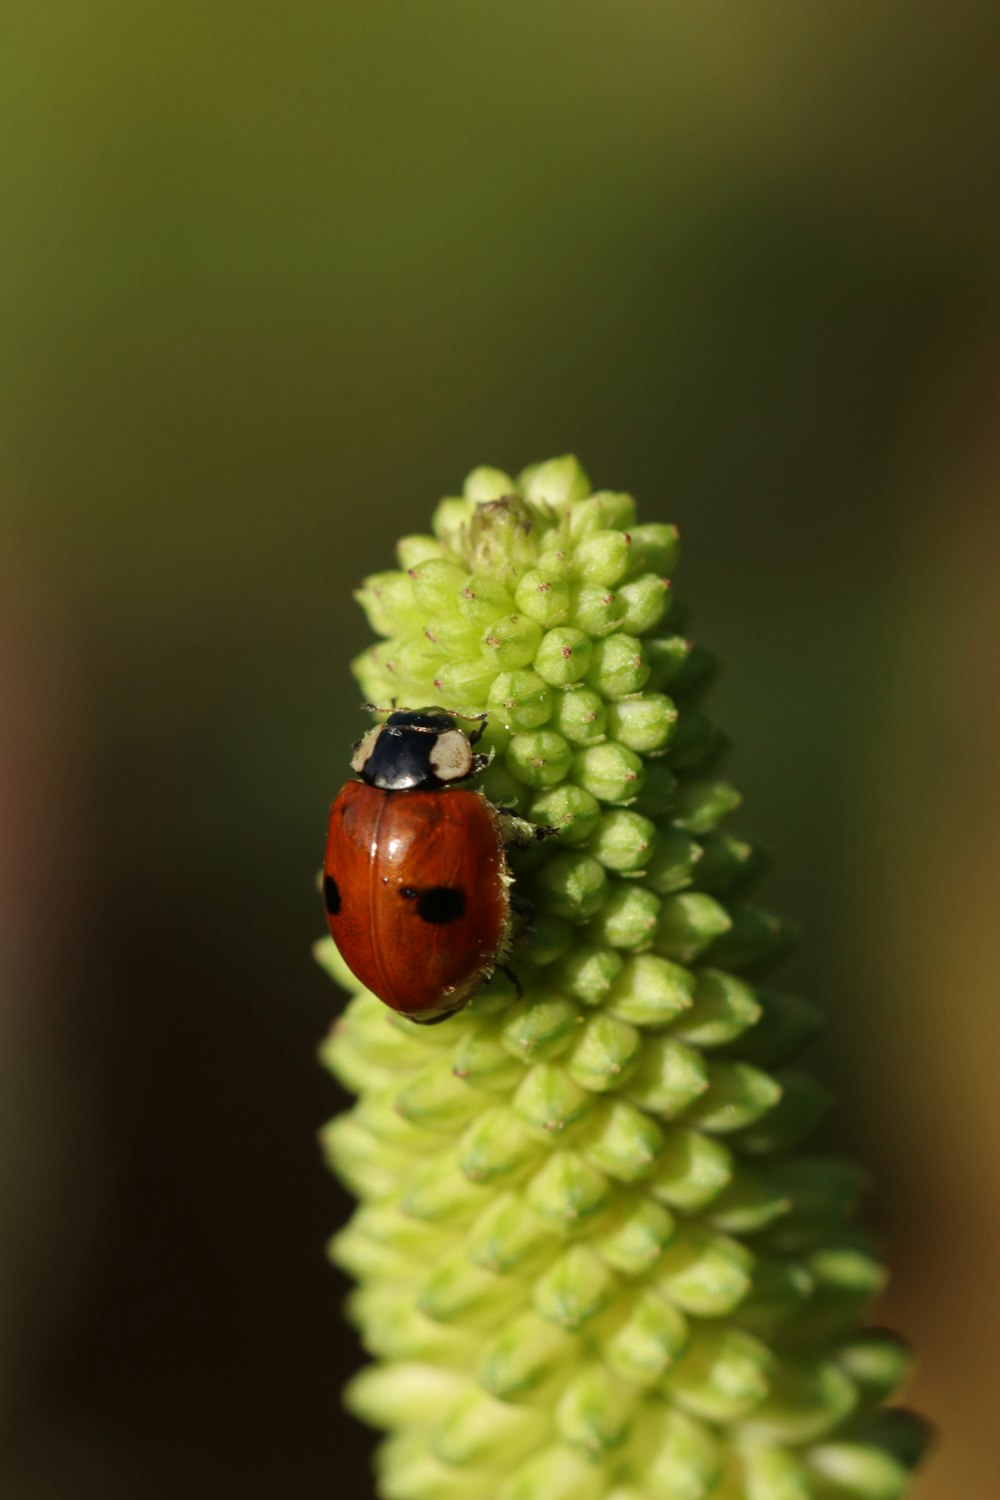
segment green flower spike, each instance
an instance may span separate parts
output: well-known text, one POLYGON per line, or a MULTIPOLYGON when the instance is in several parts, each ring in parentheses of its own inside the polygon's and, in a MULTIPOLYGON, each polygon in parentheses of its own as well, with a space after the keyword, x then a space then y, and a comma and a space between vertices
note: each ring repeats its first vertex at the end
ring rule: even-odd
POLYGON ((859 1325, 884 1273, 851 1216, 862 1182, 854 1167, 802 1147, 827 1099, 793 1061, 817 1024, 811 1009, 764 984, 790 940, 786 926, 747 898, 766 864, 758 848, 724 828, 740 797, 718 771, 726 741, 698 707, 715 663, 686 637, 670 584, 679 546, 675 527, 637 522, 630 496, 592 490, 577 461, 565 457, 511 476, 483 467, 436 510, 433 533, 399 543, 400 569, 370 577, 358 596, 380 640, 353 665, 368 700, 489 714, 482 746, 494 755, 481 783, 489 797, 559 835, 510 855, 518 889, 535 907, 534 925, 513 958, 524 994, 498 973, 458 1016, 437 1027, 415 1026, 357 987, 328 939, 318 946, 320 962, 355 995, 324 1046, 323 1060, 359 1101, 323 1133, 329 1161, 361 1201, 331 1256, 358 1280, 349 1310, 374 1361, 348 1388, 350 1409, 388 1433, 378 1456, 378 1494, 389 1500, 893 1500, 903 1494, 925 1438, 920 1420, 885 1403, 907 1374, 907 1351, 896 1335, 859 1325))

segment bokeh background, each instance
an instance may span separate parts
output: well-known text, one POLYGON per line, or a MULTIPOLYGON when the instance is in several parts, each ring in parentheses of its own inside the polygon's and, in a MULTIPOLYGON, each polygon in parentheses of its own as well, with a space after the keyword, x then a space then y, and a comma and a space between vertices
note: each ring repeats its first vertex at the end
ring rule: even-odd
POLYGON ((174 0, 168 5, 15 0, 4 8, 0 119, 0 1480, 14 1500, 295 1500, 367 1494, 367 1437, 338 1412, 337 1389, 358 1358, 322 1248, 347 1206, 321 1167, 313 1133, 340 1103, 313 1054, 340 1000, 309 959, 322 920, 313 887, 328 806, 361 720, 346 663, 367 637, 350 592, 477 462, 509 467, 575 449, 598 486, 632 489, 648 517, 677 520, 686 541, 681 583, 700 637, 728 662, 713 710, 738 743, 731 772, 746 793, 740 825, 781 851, 767 897, 809 933, 786 977, 829 1012, 817 1062, 840 1095, 826 1135, 872 1166, 870 1217, 884 1237, 895 1280, 878 1316, 907 1330, 922 1358, 910 1395, 945 1434, 917 1492, 922 1500, 989 1500, 1000 1492, 1000 1090, 1000 680, 1000 196, 1000 11, 985 0, 841 0, 840 5, 519 3, 174 0))

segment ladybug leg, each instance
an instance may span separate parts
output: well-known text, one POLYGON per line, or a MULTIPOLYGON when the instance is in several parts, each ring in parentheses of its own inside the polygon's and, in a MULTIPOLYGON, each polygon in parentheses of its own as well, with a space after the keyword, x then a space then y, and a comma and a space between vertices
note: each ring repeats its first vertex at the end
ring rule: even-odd
POLYGON ((547 825, 538 825, 520 817, 507 809, 497 808, 497 816, 505 844, 524 847, 556 835, 559 831, 558 827, 547 825))
POLYGON ((498 964, 497 969, 506 976, 515 989, 517 998, 520 999, 524 997, 524 988, 516 972, 508 964, 498 964))
POLYGON ((515 891, 510 893, 510 906, 512 933, 513 938, 522 937, 532 926, 535 915, 535 906, 529 899, 515 891))

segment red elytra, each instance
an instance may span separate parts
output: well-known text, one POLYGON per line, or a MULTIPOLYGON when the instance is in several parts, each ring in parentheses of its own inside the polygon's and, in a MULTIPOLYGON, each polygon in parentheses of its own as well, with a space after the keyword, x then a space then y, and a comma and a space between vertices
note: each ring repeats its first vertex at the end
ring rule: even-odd
POLYGON ((498 960, 507 936, 509 916, 508 877, 502 832, 496 811, 480 793, 451 786, 426 790, 391 791, 352 780, 344 785, 331 808, 324 864, 324 902, 329 930, 346 963, 359 981, 394 1010, 420 1022, 439 1020, 462 1008, 498 960))

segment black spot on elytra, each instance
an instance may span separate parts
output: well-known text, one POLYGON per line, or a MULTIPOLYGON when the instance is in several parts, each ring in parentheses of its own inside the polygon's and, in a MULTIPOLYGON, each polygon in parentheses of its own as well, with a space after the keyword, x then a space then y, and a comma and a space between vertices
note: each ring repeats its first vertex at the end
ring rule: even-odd
POLYGON ((416 901, 417 914, 426 922, 436 925, 444 925, 457 920, 464 915, 466 900, 464 892, 458 888, 446 887, 434 887, 421 892, 412 887, 405 886, 399 888, 399 894, 403 899, 416 901))
POLYGON ((431 885, 429 891, 417 891, 410 885, 400 885, 399 892, 405 901, 417 901, 417 915, 425 921, 430 922, 436 927, 444 927, 447 922, 457 922, 460 916, 465 916, 465 891, 459 891, 455 885, 431 885))
POLYGON ((456 921, 464 915, 466 903, 464 891, 456 888, 442 887, 435 887, 422 892, 417 898, 417 912, 424 922, 436 925, 443 925, 456 921))
POLYGON ((323 881, 323 897, 326 910, 331 915, 337 915, 341 908, 341 899, 339 889, 333 876, 325 873, 323 881))

